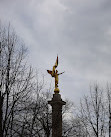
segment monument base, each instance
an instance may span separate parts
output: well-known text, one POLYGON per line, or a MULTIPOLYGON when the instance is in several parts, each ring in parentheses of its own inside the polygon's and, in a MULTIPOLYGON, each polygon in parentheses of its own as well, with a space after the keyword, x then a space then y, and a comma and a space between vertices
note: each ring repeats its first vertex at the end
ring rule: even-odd
POLYGON ((66 104, 66 102, 64 101, 62 101, 61 96, 59 93, 55 93, 54 95, 53 93, 53 97, 51 101, 48 101, 48 105, 49 103, 52 107, 52 137, 62 137, 62 106, 66 104))

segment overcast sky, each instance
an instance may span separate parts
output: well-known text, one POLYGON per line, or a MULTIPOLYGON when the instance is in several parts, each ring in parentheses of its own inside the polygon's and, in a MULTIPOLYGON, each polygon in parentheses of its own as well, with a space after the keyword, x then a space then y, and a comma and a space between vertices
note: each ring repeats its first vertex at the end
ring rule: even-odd
POLYGON ((51 77, 46 71, 48 69, 52 69, 52 67, 55 63, 56 58, 58 53, 59 59, 59 67, 58 65, 59 72, 65 71, 65 73, 59 77, 59 85, 63 98, 66 97, 76 102, 89 90, 89 85, 95 83, 96 81, 103 86, 107 83, 111 81, 111 0, 0 0, 0 21, 8 23, 9 21, 15 29, 17 33, 24 41, 29 50, 29 62, 33 67, 38 69, 44 74, 47 81, 52 82, 52 86, 54 86, 54 82, 51 77))

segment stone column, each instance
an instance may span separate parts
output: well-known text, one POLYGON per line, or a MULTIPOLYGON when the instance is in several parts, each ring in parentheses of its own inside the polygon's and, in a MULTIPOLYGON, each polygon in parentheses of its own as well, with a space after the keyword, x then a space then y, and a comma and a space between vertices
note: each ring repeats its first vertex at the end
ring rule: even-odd
POLYGON ((62 137, 62 106, 66 104, 66 102, 62 101, 61 96, 59 93, 55 93, 54 95, 53 93, 53 97, 51 101, 48 101, 48 105, 49 103, 52 107, 52 137, 62 137))

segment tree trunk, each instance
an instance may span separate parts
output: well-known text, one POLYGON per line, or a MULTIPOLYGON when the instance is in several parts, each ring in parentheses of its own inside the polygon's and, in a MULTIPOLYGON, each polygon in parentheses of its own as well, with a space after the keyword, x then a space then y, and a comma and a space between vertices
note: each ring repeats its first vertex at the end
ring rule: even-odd
POLYGON ((3 102, 1 92, 0 90, 0 137, 4 137, 3 136, 2 123, 2 106, 3 102))

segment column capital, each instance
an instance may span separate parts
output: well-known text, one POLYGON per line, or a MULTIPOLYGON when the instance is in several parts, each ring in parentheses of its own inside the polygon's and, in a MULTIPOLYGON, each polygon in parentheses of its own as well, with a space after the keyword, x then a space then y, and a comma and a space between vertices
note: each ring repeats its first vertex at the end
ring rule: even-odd
POLYGON ((56 104, 62 105, 61 106, 66 104, 66 102, 61 99, 61 95, 57 93, 56 93, 52 95, 54 96, 53 97, 51 101, 48 101, 48 105, 49 104, 52 106, 56 104))

